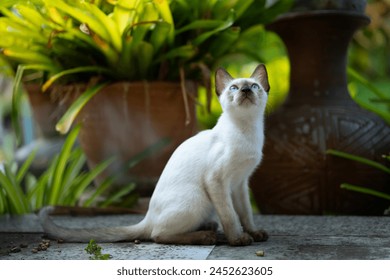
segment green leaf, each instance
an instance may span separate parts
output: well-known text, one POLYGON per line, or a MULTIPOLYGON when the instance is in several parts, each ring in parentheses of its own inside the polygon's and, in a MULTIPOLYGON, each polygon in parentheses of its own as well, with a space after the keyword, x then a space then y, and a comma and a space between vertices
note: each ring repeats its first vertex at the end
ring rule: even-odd
POLYGON ((387 93, 383 92, 376 87, 369 81, 353 69, 349 67, 348 66, 347 71, 349 77, 365 86, 366 87, 381 99, 384 99, 389 96, 388 95, 387 93))
POLYGON ((185 26, 181 27, 181 28, 176 30, 175 34, 176 36, 184 32, 189 30, 204 29, 213 29, 217 28, 223 24, 224 24, 224 21, 220 20, 201 19, 192 22, 185 26))
POLYGON ((385 166, 377 162, 358 156, 343 152, 335 150, 328 150, 327 153, 328 154, 351 160, 373 167, 377 169, 385 172, 389 174, 390 174, 390 168, 388 168, 385 166))
POLYGON ((75 186, 74 191, 71 192, 71 198, 72 196, 71 204, 76 203, 77 199, 79 199, 81 195, 84 191, 93 181, 94 180, 115 161, 115 157, 113 157, 109 159, 102 162, 93 168, 79 183, 75 186))
POLYGON ((102 83, 104 84, 98 84, 94 86, 93 86, 88 89, 78 97, 76 101, 74 101, 70 107, 62 117, 56 125, 56 130, 63 134, 67 133, 69 130, 73 122, 81 110, 91 98, 107 85, 107 83, 102 83))
POLYGON ((113 13, 112 18, 116 23, 119 28, 120 33, 123 34, 124 31, 129 24, 133 24, 137 11, 138 6, 142 4, 142 1, 137 1, 119 0, 115 6, 113 13))
POLYGON ((171 142, 171 140, 167 138, 163 138, 158 141, 141 152, 132 157, 126 164, 126 169, 121 171, 123 172, 135 166, 144 159, 152 155, 167 145, 171 142))
POLYGON ((165 22, 169 23, 172 28, 171 29, 168 36, 168 42, 172 44, 174 40, 174 22, 169 4, 170 3, 166 0, 153 0, 153 1, 160 13, 162 17, 165 22))
POLYGON ((150 69, 150 64, 151 66, 154 50, 153 45, 147 42, 140 42, 134 50, 135 52, 134 56, 136 59, 137 63, 137 67, 140 77, 145 77, 150 69))
POLYGON ((108 188, 110 188, 116 179, 117 176, 111 176, 107 178, 96 188, 96 189, 90 197, 84 202, 83 206, 86 207, 90 207, 93 202, 106 191, 107 191, 108 188))
POLYGON ((230 10, 228 18, 224 21, 216 28, 213 30, 206 32, 203 33, 196 38, 194 39, 192 43, 195 45, 199 45, 205 41, 212 36, 224 30, 225 30, 233 25, 235 18, 235 12, 234 10, 230 10))
MULTIPOLYGON (((86 162, 86 157, 80 147, 76 147, 71 153, 69 158, 69 162, 65 171, 64 172, 62 183, 63 194, 67 194, 67 193, 71 192, 71 188, 72 184, 76 178, 80 175, 81 171, 84 166, 86 162)), ((63 202, 62 199, 61 202, 63 202)))
POLYGON ((186 45, 173 49, 166 53, 160 56, 160 58, 155 62, 160 62, 166 60, 177 58, 182 58, 183 60, 187 60, 193 57, 197 54, 197 50, 195 46, 191 45, 186 45))
MULTIPOLYGON (((60 10, 64 12, 81 23, 85 23, 97 34, 106 42, 110 42, 111 37, 103 22, 96 18, 92 14, 85 12, 88 8, 88 3, 82 2, 79 7, 75 7, 70 5, 63 1, 57 1, 51 5, 47 6, 53 6, 60 10)), ((48 0, 44 1, 48 4, 48 0)))
POLYGON ((158 22, 153 30, 152 34, 150 38, 150 43, 153 47, 154 49, 154 53, 155 53, 159 52, 162 47, 163 47, 165 42, 166 42, 169 35, 171 29, 171 25, 165 22, 158 22))
POLYGON ((7 8, 12 6, 20 1, 21 0, 2 0, 0 3, 0 7, 2 7, 7 8))
MULTIPOLYGON (((30 51, 25 49, 11 48, 5 48, 7 49, 3 49, 3 54, 8 57, 19 62, 21 64, 27 63, 30 64, 34 64, 45 65, 47 69, 49 67, 48 66, 53 64, 53 62, 50 58, 43 54, 34 51, 30 51)), ((55 67, 50 67, 53 68, 55 67)))
POLYGON ((84 73, 105 73, 109 74, 112 72, 107 69, 107 68, 95 66, 81 66, 83 67, 79 67, 71 69, 65 70, 53 76, 47 81, 46 81, 42 87, 42 91, 44 92, 57 80, 62 77, 73 74, 84 73))
POLYGON ((30 167, 34 159, 37 152, 37 150, 34 150, 27 158, 19 170, 16 175, 16 182, 19 186, 20 185, 25 176, 25 175, 30 167))
POLYGON ((17 10, 17 11, 27 22, 36 27, 37 30, 41 29, 44 24, 48 24, 47 20, 35 9, 31 8, 24 4, 15 4, 13 8, 17 10))
POLYGON ((117 201, 124 196, 132 192, 136 187, 137 186, 133 183, 130 183, 130 184, 124 187, 118 191, 114 193, 105 200, 101 205, 101 207, 106 207, 117 201))
POLYGON ((104 28, 109 35, 109 40, 106 40, 114 47, 118 53, 122 51, 122 43, 120 31, 118 27, 115 22, 94 4, 90 4, 86 2, 84 2, 84 6, 89 10, 91 14, 95 16, 97 20, 101 23, 102 28, 104 28))
POLYGON ((11 173, 8 166, 4 164, 4 167, 6 172, 4 175, 4 173, 0 171, 0 185, 5 191, 9 200, 11 203, 11 207, 15 210, 15 214, 21 214, 28 213, 29 209, 23 191, 19 185, 16 185, 16 179, 11 173))
POLYGON ((54 167, 53 165, 50 165, 48 170, 41 175, 34 186, 34 187, 31 188, 27 194, 27 199, 32 202, 32 206, 33 210, 39 209, 48 203, 49 196, 52 189, 48 187, 48 183, 52 174, 54 167))
POLYGON ((15 131, 17 142, 20 143, 21 141, 21 130, 19 122, 19 118, 22 99, 24 93, 20 87, 24 73, 26 70, 49 71, 56 71, 56 69, 52 66, 37 64, 33 64, 31 65, 19 65, 16 73, 13 86, 12 101, 12 111, 11 116, 13 127, 15 131))
POLYGON ((6 198, 4 193, 3 195, 3 191, 0 187, 0 214, 2 214, 6 213, 7 208, 6 203, 6 198))
POLYGON ((84 204, 85 208, 86 207, 90 206, 98 196, 104 193, 121 175, 129 169, 135 166, 144 159, 148 157, 161 149, 167 145, 171 141, 167 138, 163 138, 141 152, 131 158, 125 165, 123 169, 119 170, 114 174, 105 179, 103 183, 100 185, 89 199, 88 198, 84 204))
POLYGON ((62 183, 65 168, 70 154, 79 132, 81 128, 80 126, 76 126, 69 134, 66 139, 58 158, 58 161, 53 173, 53 182, 51 187, 51 191, 49 199, 49 205, 54 205, 58 202, 60 194, 62 190, 62 186, 61 181, 62 183))
POLYGON ((357 192, 371 195, 388 200, 390 200, 390 195, 382 192, 371 189, 364 187, 348 184, 342 184, 341 187, 343 189, 349 190, 357 192))
POLYGON ((221 56, 229 51, 238 39, 240 35, 240 28, 238 27, 232 27, 222 32, 221 33, 216 40, 214 40, 210 47, 210 52, 213 56, 215 58, 221 57, 221 56))

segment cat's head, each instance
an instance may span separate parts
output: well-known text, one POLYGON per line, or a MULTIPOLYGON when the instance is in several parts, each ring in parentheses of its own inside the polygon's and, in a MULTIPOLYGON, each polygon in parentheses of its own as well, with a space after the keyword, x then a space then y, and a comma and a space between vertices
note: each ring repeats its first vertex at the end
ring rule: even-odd
POLYGON ((270 89, 267 72, 264 65, 260 64, 255 69, 250 78, 240 78, 234 79, 225 69, 221 68, 217 69, 215 77, 216 92, 219 98, 222 107, 224 111, 231 110, 264 110, 268 97, 268 93, 270 89))

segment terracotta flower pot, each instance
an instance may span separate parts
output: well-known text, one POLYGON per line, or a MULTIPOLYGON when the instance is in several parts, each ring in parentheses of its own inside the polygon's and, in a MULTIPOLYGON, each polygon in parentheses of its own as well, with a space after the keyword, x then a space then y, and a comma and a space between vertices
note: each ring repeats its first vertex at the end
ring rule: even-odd
POLYGON ((382 214, 389 202, 369 196, 341 189, 339 184, 346 183, 375 188, 384 192, 389 184, 389 176, 374 169, 326 154, 327 149, 334 149, 381 161, 381 155, 389 152, 390 128, 377 116, 360 108, 350 97, 347 89, 346 70, 347 50, 348 44, 355 30, 368 23, 368 19, 364 14, 351 11, 311 11, 285 14, 267 27, 281 36, 287 48, 291 64, 290 91, 288 99, 281 109, 270 116, 266 122, 266 138, 263 163, 254 176, 251 184, 259 207, 264 213, 285 214, 322 214, 326 213, 349 214, 382 214))
POLYGON ((55 96, 49 93, 42 93, 40 84, 26 84, 25 87, 35 122, 39 129, 42 137, 47 138, 60 137, 59 133, 55 129, 55 125, 59 120, 66 110, 66 106, 60 102, 60 100, 55 96))
MULTIPOLYGON (((142 161, 122 176, 118 184, 127 184, 131 182, 136 182, 141 195, 150 195, 167 161, 178 145, 195 133, 197 129, 194 100, 188 96, 196 96, 197 88, 194 82, 186 82, 186 88, 189 105, 187 114, 180 83, 158 82, 137 82, 133 83, 123 82, 109 85, 94 96, 79 113, 77 120, 82 126, 79 136, 79 142, 87 157, 89 166, 92 168, 101 162, 113 156, 118 157, 109 172, 111 174, 116 172, 135 156, 165 138, 169 140, 169 144, 142 161), (190 117, 190 122, 186 124, 187 117, 190 117)), ((56 90, 63 93, 67 92, 70 97, 67 102, 79 96, 86 89, 84 85, 62 87, 56 90)))

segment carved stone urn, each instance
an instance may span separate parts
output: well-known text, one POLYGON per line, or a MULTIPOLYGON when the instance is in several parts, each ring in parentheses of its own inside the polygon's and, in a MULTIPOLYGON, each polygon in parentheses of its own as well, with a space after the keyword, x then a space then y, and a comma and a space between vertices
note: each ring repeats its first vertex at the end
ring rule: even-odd
POLYGON ((302 11, 302 9, 281 16, 266 28, 276 32, 286 45, 291 65, 290 88, 288 99, 283 106, 266 120, 266 137, 263 162, 252 178, 251 184, 256 201, 262 213, 285 214, 383 214, 384 209, 388 207, 388 202, 374 197, 341 189, 340 184, 346 183, 373 188, 382 191, 389 191, 390 177, 376 170, 348 160, 337 158, 326 153, 327 149, 334 149, 381 161, 382 154, 388 154, 390 150, 390 127, 376 115, 361 108, 351 99, 347 89, 346 68, 348 44, 357 29, 369 23, 369 19, 362 10, 362 1, 318 1, 350 4, 336 8, 302 11))

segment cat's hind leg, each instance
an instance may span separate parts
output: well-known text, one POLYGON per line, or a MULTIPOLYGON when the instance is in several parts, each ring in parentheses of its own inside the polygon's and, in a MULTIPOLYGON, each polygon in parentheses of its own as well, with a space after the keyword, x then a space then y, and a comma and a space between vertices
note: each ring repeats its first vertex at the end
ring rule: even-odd
POLYGON ((187 245, 215 245, 217 242, 217 235, 215 231, 197 231, 185 233, 169 235, 164 235, 164 234, 153 237, 154 242, 162 244, 166 244, 187 245))
POLYGON ((199 229, 197 230, 202 231, 212 231, 216 232, 218 229, 219 228, 219 224, 215 221, 209 221, 204 223, 199 227, 199 229))

